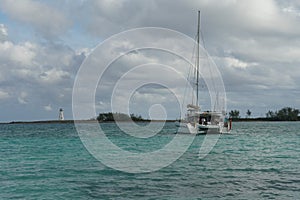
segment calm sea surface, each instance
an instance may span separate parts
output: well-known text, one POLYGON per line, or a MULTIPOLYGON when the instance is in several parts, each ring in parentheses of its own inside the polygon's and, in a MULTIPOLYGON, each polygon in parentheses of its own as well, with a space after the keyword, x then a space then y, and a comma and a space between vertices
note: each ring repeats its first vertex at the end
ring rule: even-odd
MULTIPOLYGON (((229 135, 222 135, 209 155, 202 159, 198 157, 199 149, 205 136, 197 136, 187 152, 179 159, 169 166, 152 173, 133 174, 117 171, 107 167, 90 155, 83 145, 73 124, 22 124, 0 125, 0 199, 209 199, 300 199, 300 122, 264 122, 252 123, 234 123, 234 131, 229 135)), ((109 138, 116 144, 121 144, 122 148, 138 151, 152 151, 163 146, 174 137, 175 127, 173 123, 167 123, 162 131, 153 138, 136 140, 123 134, 114 124, 102 124, 103 128, 109 132, 109 138)))

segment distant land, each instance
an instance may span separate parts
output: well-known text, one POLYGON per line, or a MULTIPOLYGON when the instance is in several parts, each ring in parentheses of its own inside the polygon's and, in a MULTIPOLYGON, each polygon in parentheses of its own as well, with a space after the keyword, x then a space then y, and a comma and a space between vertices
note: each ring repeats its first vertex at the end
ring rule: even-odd
MULTIPOLYGON (((99 121, 94 119, 90 119, 88 120, 48 120, 30 121, 18 121, 4 122, 0 122, 0 124, 37 124, 50 123, 48 124, 54 123, 52 124, 57 123, 65 124, 72 123, 113 123, 116 121, 99 121)), ((137 122, 174 122, 177 120, 141 120, 139 121, 134 121, 137 122)), ((119 121, 122 122, 130 122, 128 121, 119 121)))
MULTIPOLYGON (((0 122, 0 124, 41 124, 45 123, 50 124, 59 123, 63 124, 78 123, 114 123, 114 121, 108 121, 102 122, 92 119, 94 120, 50 120, 32 121, 18 121, 4 122, 0 122)), ((259 117, 257 118, 244 118, 232 119, 234 123, 235 122, 260 122, 266 121, 273 122, 286 121, 290 121, 288 120, 271 120, 267 118, 259 117)), ((170 120, 148 120, 134 121, 137 122, 174 122, 178 120, 172 119, 170 120)), ((293 120, 296 121, 300 121, 300 117, 298 117, 298 120, 293 120)), ((124 122, 130 122, 128 121, 121 121, 124 122)))
POLYGON ((266 117, 251 118, 251 111, 248 109, 246 113, 246 117, 245 118, 241 118, 240 116, 240 112, 237 110, 231 110, 229 113, 229 117, 234 121, 300 121, 300 115, 299 117, 300 112, 299 110, 294 108, 289 107, 285 107, 277 111, 273 111, 269 110, 266 114, 266 117))
POLYGON ((95 120, 38 120, 36 121, 18 121, 4 122, 0 123, 1 124, 34 124, 51 123, 76 123, 74 122, 79 123, 87 123, 85 122, 94 123, 92 122, 96 123, 99 121, 95 120))
MULTIPOLYGON (((145 119, 141 117, 141 115, 132 114, 128 115, 123 113, 116 113, 108 112, 106 113, 101 113, 96 117, 92 119, 82 120, 49 120, 27 121, 18 121, 4 122, 0 122, 0 124, 29 124, 36 123, 34 124, 45 123, 111 123, 116 121, 121 122, 128 122, 132 121, 137 122, 174 122, 178 119, 164 120, 155 120, 145 119)), ((229 113, 229 117, 232 121, 237 122, 246 122, 269 121, 300 121, 299 110, 289 107, 285 107, 278 111, 269 111, 266 113, 266 117, 257 117, 255 118, 251 117, 251 112, 249 109, 247 112, 247 116, 244 118, 240 117, 240 114, 238 110, 231 110, 229 113)))

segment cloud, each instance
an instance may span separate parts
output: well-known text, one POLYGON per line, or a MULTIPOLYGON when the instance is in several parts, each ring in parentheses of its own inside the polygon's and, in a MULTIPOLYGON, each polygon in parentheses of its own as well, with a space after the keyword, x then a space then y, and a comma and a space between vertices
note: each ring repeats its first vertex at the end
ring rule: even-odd
POLYGON ((10 97, 9 93, 4 91, 1 91, 0 89, 0 100, 6 99, 10 97))
POLYGON ((40 75, 40 80, 45 83, 49 84, 54 83, 58 83, 65 79, 69 79, 70 76, 68 72, 62 70, 58 70, 54 68, 53 68, 49 70, 44 72, 41 74, 40 75))
POLYGON ((226 66, 232 67, 243 68, 243 69, 251 66, 258 65, 257 63, 248 63, 233 57, 225 57, 221 58, 223 60, 223 64, 224 62, 226 66))
POLYGON ((70 22, 63 13, 57 9, 39 1, 27 0, 20 1, 16 0, 2 0, 0 6, 1 10, 9 16, 14 19, 23 23, 25 23, 33 27, 37 32, 42 34, 45 38, 50 38, 58 36, 68 30, 71 24, 70 22))
POLYGON ((7 29, 4 24, 0 24, 0 41, 5 41, 7 39, 8 33, 7 29))
MULTIPOLYGON (((91 1, 35 1, 31 0, 17 1, 2 0, 0 6, 2 13, 7 19, 0 26, 0 79, 1 89, 0 96, 1 102, 13 102, 21 106, 38 105, 41 109, 50 103, 54 107, 66 107, 71 104, 72 87, 78 68, 86 56, 91 54, 93 46, 114 34, 132 28, 148 26, 157 26, 177 30, 194 38, 196 31, 197 10, 201 9, 201 30, 206 48, 218 65, 223 77, 229 100, 229 109, 246 109, 250 106, 258 113, 265 109, 274 109, 283 106, 287 103, 296 107, 300 107, 298 99, 300 88, 300 69, 300 43, 299 39, 300 31, 300 3, 296 1, 265 0, 241 1, 231 0, 219 1, 215 0, 159 1, 120 0, 108 1, 99 0, 91 1), (15 26, 19 26, 23 37, 18 36, 15 26), (273 107, 264 108, 270 105, 273 107)), ((133 66, 148 63, 159 63, 173 66, 185 76, 188 68, 185 63, 174 57, 163 52, 135 51, 123 57, 112 65, 103 78, 102 87, 96 95, 98 101, 102 103, 97 106, 99 110, 109 111, 110 102, 110 94, 114 82, 133 66)), ((157 99, 164 103, 163 95, 159 96, 163 90, 157 89, 153 85, 141 89, 133 96, 136 104, 132 107, 142 111, 141 102, 152 103, 157 99)), ((161 70, 132 73, 132 78, 146 79, 150 76, 165 79, 179 91, 185 87, 174 75, 161 73, 161 70)), ((193 49, 187 49, 184 43, 177 42, 170 36, 165 36, 163 40, 156 41, 153 34, 146 37, 158 43, 171 44, 180 52, 190 58, 193 49)), ((128 49, 132 44, 124 40, 112 44, 105 53, 119 55, 121 51, 128 49)), ((125 89, 121 95, 125 95, 131 84, 129 80, 125 89)))
POLYGON ((26 92, 22 91, 19 96, 18 98, 18 102, 21 104, 28 104, 28 101, 26 99, 28 95, 26 92))
POLYGON ((48 105, 44 106, 44 109, 47 111, 52 111, 52 107, 49 103, 48 105))
POLYGON ((29 42, 26 42, 22 44, 15 44, 10 41, 3 41, 5 42, 0 42, 0 59, 5 60, 7 64, 8 62, 12 64, 19 64, 25 66, 27 66, 31 64, 34 57, 36 56, 35 51, 35 45, 29 42))
POLYGON ((52 106, 61 107, 66 107, 70 105, 73 82, 76 73, 81 63, 85 57, 85 54, 78 51, 77 52, 66 45, 49 42, 40 43, 33 41, 26 41, 17 43, 7 39, 4 41, 0 41, 0 67, 1 71, 0 76, 0 83, 1 87, 0 96, 3 105, 13 103, 17 106, 10 108, 14 114, 21 112, 13 109, 25 109, 23 108, 18 108, 18 105, 22 105, 27 108, 32 107, 32 115, 35 115, 34 112, 40 112, 41 117, 44 110, 50 111, 52 106), (33 108, 35 107, 40 107, 41 109, 33 108), (5 91, 10 91, 9 93, 5 91))
MULTIPOLYGON (((233 0, 221 1, 214 0, 210 1, 171 1, 153 1, 139 1, 119 1, 108 5, 103 1, 83 2, 80 6, 81 10, 78 10, 80 16, 87 12, 91 14, 86 18, 78 20, 86 30, 88 34, 102 38, 106 38, 115 33, 131 28, 147 26, 159 26, 174 29, 194 37, 196 30, 197 9, 201 9, 201 30, 208 50, 218 64, 224 79, 226 89, 230 92, 228 98, 239 98, 238 94, 242 92, 244 96, 249 97, 252 105, 258 105, 261 98, 251 98, 265 95, 276 96, 274 91, 283 90, 299 90, 299 81, 300 71, 296 69, 300 63, 300 44, 297 38, 300 34, 299 17, 294 13, 298 12, 300 6, 294 1, 283 2, 272 0, 261 1, 257 0, 251 1, 237 1, 233 0)), ((162 55, 156 55, 131 54, 124 58, 120 66, 145 62, 150 58, 156 62, 170 63, 162 55)), ((239 106, 236 101, 228 101, 230 109, 239 106)), ((116 70, 115 77, 127 67, 116 70)), ((160 42, 172 41, 172 38, 166 37, 165 41, 160 42)), ((283 98, 280 105, 276 100, 277 106, 281 106, 284 102, 283 98)), ((143 77, 144 74, 136 74, 137 77, 143 77)), ((108 80, 113 80, 107 73, 108 80)), ((169 80, 175 79, 170 74, 169 80)), ((175 83, 174 88, 181 84, 175 83)), ((244 102, 245 107, 249 104, 244 102)), ((182 44, 177 44, 181 48, 182 44)))

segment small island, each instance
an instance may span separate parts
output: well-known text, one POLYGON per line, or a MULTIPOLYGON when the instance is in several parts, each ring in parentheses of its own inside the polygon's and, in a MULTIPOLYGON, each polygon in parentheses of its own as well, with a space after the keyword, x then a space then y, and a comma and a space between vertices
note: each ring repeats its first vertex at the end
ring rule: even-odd
POLYGON ((137 121, 135 122, 142 121, 150 121, 152 120, 142 118, 142 116, 140 115, 130 114, 130 116, 124 113, 116 113, 108 112, 106 113, 101 113, 96 117, 97 121, 102 122, 106 122, 123 121, 137 121))
POLYGON ((266 114, 266 116, 264 117, 251 118, 251 111, 248 109, 246 113, 246 117, 245 118, 241 118, 240 116, 240 112, 237 110, 231 110, 229 113, 229 117, 234 121, 300 121, 300 115, 299 117, 300 112, 299 110, 294 108, 289 107, 285 107, 277 111, 273 111, 269 110, 266 114))
MULTIPOLYGON (((76 120, 49 120, 27 121, 15 121, 4 123, 0 123, 1 124, 14 124, 37 123, 109 123, 117 121, 122 122, 128 122, 132 121, 137 122, 174 122, 178 120, 174 119, 165 120, 149 119, 144 119, 141 115, 133 114, 127 115, 129 114, 114 112, 116 113, 110 112, 101 113, 96 117, 90 119, 76 120)), ((289 107, 285 107, 277 111, 272 111, 270 110, 267 112, 265 117, 251 117, 252 112, 248 109, 244 118, 240 116, 240 110, 231 110, 228 114, 230 119, 235 122, 239 122, 246 121, 244 122, 259 121, 300 121, 300 111, 297 109, 289 107)))

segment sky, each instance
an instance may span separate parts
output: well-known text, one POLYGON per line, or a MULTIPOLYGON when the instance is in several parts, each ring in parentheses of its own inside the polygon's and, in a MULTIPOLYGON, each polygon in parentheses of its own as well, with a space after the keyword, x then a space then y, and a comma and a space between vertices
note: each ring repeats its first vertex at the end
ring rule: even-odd
MULTIPOLYGON (((250 1, 242 0, 171 0, 96 0, 92 1, 82 0, 21 0, 0 0, 0 122, 57 119, 59 108, 64 108, 65 119, 72 119, 72 93, 75 81, 82 63, 91 55, 97 46, 115 34, 135 28, 158 27, 174 30, 194 38, 196 33, 197 11, 201 9, 201 30, 206 50, 217 65, 225 85, 227 110, 239 109, 242 117, 249 108, 253 117, 265 116, 267 110, 277 110, 287 106, 300 109, 300 2, 295 0, 254 0, 250 1)), ((111 90, 116 83, 130 67, 150 63, 156 63, 156 65, 137 70, 134 77, 130 73, 130 80, 153 78, 166 80, 166 84, 173 84, 175 89, 183 88, 184 84, 171 73, 157 63, 178 67, 184 65, 181 60, 165 52, 144 49, 129 53, 112 64, 98 84, 95 96, 96 113, 111 111, 111 90)), ((129 112, 139 114, 146 118, 150 115, 157 116, 162 112, 161 106, 164 106, 169 119, 178 117, 178 99, 165 87, 155 84, 149 84, 137 89, 128 102, 121 101, 132 88, 130 82, 125 81, 120 90, 115 111, 123 111, 124 107, 129 108, 129 112)), ((108 51, 101 56, 105 57, 122 49, 130 49, 130 43, 124 40, 107 47, 108 51)), ((203 109, 209 109, 208 96, 203 92, 200 98, 203 109)), ((166 37, 164 42, 186 50, 183 44, 172 41, 172 37, 166 37)), ((184 68, 181 73, 185 74, 189 71, 184 68)), ((207 88, 203 82, 202 87, 205 92, 207 88)), ((84 114, 81 118, 90 118, 84 114)))

